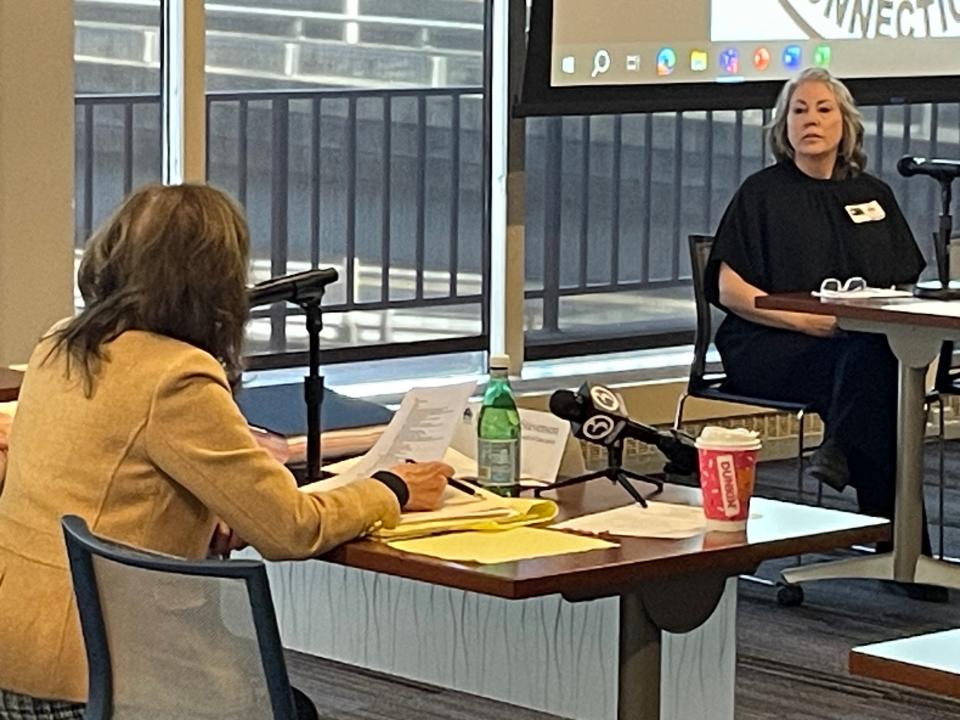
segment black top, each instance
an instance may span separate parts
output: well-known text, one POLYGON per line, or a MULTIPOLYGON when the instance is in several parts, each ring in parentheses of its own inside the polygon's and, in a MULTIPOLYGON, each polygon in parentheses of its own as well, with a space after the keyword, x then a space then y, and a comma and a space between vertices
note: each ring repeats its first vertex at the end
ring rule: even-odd
MULTIPOLYGON (((842 180, 823 180, 807 176, 791 162, 782 162, 757 172, 745 180, 727 208, 716 234, 705 278, 706 291, 709 301, 720 308, 718 282, 720 263, 725 262, 747 282, 769 294, 818 290, 823 278, 832 277, 843 281, 852 276, 863 276, 871 286, 880 287, 916 281, 925 262, 889 186, 868 173, 842 180), (878 214, 874 205, 869 213, 874 219, 856 224, 851 216, 866 217, 865 206, 875 200, 883 212, 878 214)), ((729 313, 722 330, 729 332, 743 320, 729 313)))

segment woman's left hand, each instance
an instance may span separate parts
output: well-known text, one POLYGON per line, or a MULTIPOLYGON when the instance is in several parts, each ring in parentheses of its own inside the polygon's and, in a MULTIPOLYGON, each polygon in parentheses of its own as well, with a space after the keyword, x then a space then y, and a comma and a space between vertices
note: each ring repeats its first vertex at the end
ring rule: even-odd
POLYGON ((228 560, 233 550, 244 549, 247 545, 225 522, 218 520, 214 528, 214 532, 210 541, 208 552, 208 556, 228 560))

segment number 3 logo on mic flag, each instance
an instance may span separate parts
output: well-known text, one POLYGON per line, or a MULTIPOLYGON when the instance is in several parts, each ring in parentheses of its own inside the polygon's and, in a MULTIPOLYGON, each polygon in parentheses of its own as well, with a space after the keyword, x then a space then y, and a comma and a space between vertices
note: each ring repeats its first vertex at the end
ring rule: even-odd
POLYGON ((620 411, 620 402, 618 397, 609 389, 603 386, 598 386, 590 387, 590 396, 596 406, 600 409, 609 412, 616 412, 620 411))
POLYGON ((603 415, 596 415, 589 418, 583 423, 581 432, 586 439, 593 441, 601 441, 613 432, 615 425, 612 419, 603 415))

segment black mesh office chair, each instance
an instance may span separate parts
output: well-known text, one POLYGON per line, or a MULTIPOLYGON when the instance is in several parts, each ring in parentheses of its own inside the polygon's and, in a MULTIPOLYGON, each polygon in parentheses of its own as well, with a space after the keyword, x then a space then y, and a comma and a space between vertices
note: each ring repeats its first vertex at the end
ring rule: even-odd
POLYGON ((137 549, 94 536, 80 517, 66 515, 62 522, 89 667, 89 696, 85 716, 89 720, 227 720, 318 720, 313 703, 289 684, 265 568, 260 561, 190 561, 137 549))
MULTIPOLYGON (((686 400, 690 397, 764 407, 794 414, 798 421, 798 435, 797 452, 798 464, 797 491, 798 499, 802 500, 804 495, 803 473, 805 452, 812 449, 805 446, 804 432, 806 415, 812 412, 811 406, 799 403, 779 401, 736 393, 726 389, 727 377, 720 363, 708 363, 707 356, 713 344, 715 332, 714 313, 722 317, 722 312, 711 307, 705 293, 705 275, 714 237, 705 235, 691 235, 688 237, 697 321, 694 349, 694 356, 686 389, 679 397, 675 418, 674 427, 680 430, 686 400)), ((822 501, 822 485, 817 485, 817 505, 822 501)))

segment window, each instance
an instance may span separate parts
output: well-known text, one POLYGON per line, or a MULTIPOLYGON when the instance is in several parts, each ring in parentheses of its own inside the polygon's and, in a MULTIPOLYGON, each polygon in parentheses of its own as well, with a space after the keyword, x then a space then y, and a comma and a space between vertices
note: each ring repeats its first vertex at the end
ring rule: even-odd
POLYGON ((160 178, 161 149, 160 90, 160 0, 75 0, 76 183, 76 244, 82 247, 91 231, 101 223, 131 189, 160 178))
MULTIPOLYGON (((408 352, 401 344, 425 342, 429 352, 485 347, 482 319, 485 246, 483 104, 484 1, 476 0, 244 0, 206 3, 208 118, 208 178, 233 194, 246 206, 254 245, 253 273, 257 280, 319 266, 337 267, 341 280, 330 288, 324 303, 324 354, 366 358, 408 352)), ((259 311, 247 334, 251 353, 302 353, 307 345, 303 317, 295 308, 276 307, 259 311)))

